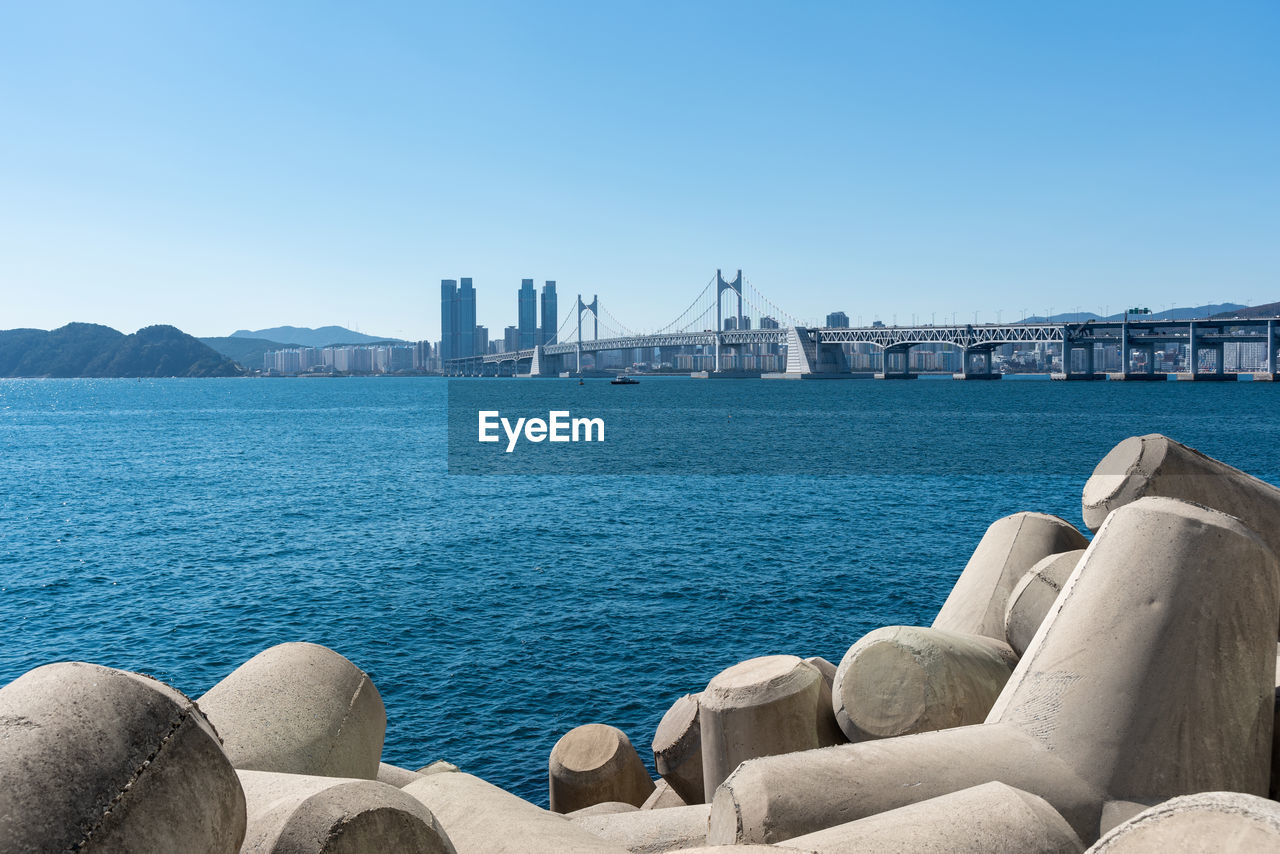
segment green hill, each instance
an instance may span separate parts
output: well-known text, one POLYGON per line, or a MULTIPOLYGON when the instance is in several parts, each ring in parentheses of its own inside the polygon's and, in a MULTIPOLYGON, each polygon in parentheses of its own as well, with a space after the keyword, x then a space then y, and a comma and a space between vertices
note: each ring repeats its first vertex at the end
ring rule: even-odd
POLYGON ((25 329, 0 331, 0 376, 9 377, 225 377, 242 375, 245 371, 237 364, 186 333, 167 325, 149 326, 130 335, 96 324, 73 323, 52 331, 25 329))

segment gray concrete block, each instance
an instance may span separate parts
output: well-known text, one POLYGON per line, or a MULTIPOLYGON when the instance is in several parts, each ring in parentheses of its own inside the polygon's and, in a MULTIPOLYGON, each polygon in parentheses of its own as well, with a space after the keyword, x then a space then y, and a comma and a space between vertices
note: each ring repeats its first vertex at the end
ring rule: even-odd
POLYGON ((393 785, 366 780, 240 770, 239 775, 248 807, 248 827, 241 854, 456 854, 454 847, 428 808, 393 785))
POLYGON ((1278 656, 1276 667, 1276 682, 1271 759, 1271 771, 1269 796, 1273 799, 1280 800, 1280 643, 1277 647, 1278 656))
POLYGON ((656 770, 686 805, 704 803, 702 749, 698 694, 687 694, 678 699, 664 715, 656 729, 652 745, 656 770))
POLYGON ((63 851, 122 852, 180 851, 195 854, 235 854, 245 834, 245 800, 238 781, 213 728, 187 696, 149 677, 86 663, 59 663, 36 668, 0 689, 0 849, 15 852, 63 851))
POLYGON ((628 803, 618 802, 602 802, 567 813, 565 817, 572 820, 593 816, 604 815, 638 811, 640 808, 628 803))
POLYGON ((603 839, 622 845, 635 854, 657 854, 705 844, 710 806, 705 804, 663 809, 587 817, 575 820, 578 825, 603 839))
POLYGON ((1087 844, 1097 839, 1103 804, 1112 800, 1156 800, 1204 790, 1231 790, 1260 795, 1266 794, 1274 709, 1275 627, 1280 621, 1280 566, 1274 553, 1240 521, 1213 510, 1166 498, 1145 498, 1114 511, 1103 525, 983 724, 747 761, 714 794, 708 842, 777 842, 996 780, 1045 798, 1087 844))
POLYGON ((779 847, 788 851, 798 850, 820 854, 969 854, 1080 854, 1085 847, 1064 818, 1045 799, 994 781, 778 843, 779 847))
POLYGON ((1280 489, 1233 467, 1159 434, 1150 434, 1123 440, 1099 462, 1082 491, 1082 511, 1085 524, 1096 531, 1111 511, 1140 498, 1160 496, 1181 499, 1213 508, 1238 518, 1255 531, 1276 552, 1280 555, 1280 489))
MULTIPOLYGON (((782 850, 778 846, 763 844, 744 844, 742 845, 712 845, 683 849, 677 849, 683 854, 779 854, 782 850)), ((795 854, 796 849, 792 849, 786 854, 795 854)), ((806 854, 817 854, 817 852, 806 852, 806 854)))
POLYGON ((996 521, 987 530, 932 624, 936 628, 961 634, 977 634, 1005 641, 1004 619, 1008 598, 1017 583, 1037 562, 1050 555, 1088 547, 1088 542, 1083 535, 1065 520, 1043 513, 1017 513, 996 521))
POLYGON ((829 688, 833 684, 837 669, 837 665, 822 657, 818 656, 805 658, 804 661, 818 669, 829 688))
POLYGON ((823 703, 825 682, 819 670, 795 656, 777 655, 746 660, 725 670, 712 679, 700 696, 699 709, 705 798, 709 800, 723 780, 742 762, 751 758, 811 749, 836 742, 838 729, 830 702, 823 703))
POLYGON ((1280 805, 1274 801, 1238 792, 1207 792, 1177 797, 1152 807, 1113 829, 1088 850, 1089 854, 1173 854, 1177 852, 1221 852, 1225 854, 1249 854, 1280 851, 1280 805))
POLYGON ((1021 656, 1026 650, 1070 575, 1084 553, 1083 548, 1047 557, 1036 563, 1021 579, 1010 594, 1005 615, 1005 639, 1016 655, 1021 656))
POLYGON ((285 643, 260 652, 210 689, 198 702, 223 739, 226 751, 236 769, 367 779, 376 779, 386 726, 386 713, 380 695, 367 675, 339 653, 311 643, 285 643))
POLYGON ((400 788, 425 775, 385 763, 379 763, 376 781, 400 788))
MULTIPOLYGON (((687 805, 666 780, 660 778, 655 785, 655 790, 640 807, 643 810, 662 809, 687 805)), ((702 796, 701 788, 698 796, 702 796)))
POLYGON ((429 775, 406 786, 402 791, 426 805, 446 832, 459 854, 622 854, 627 848, 595 836, 563 816, 540 808, 470 774, 455 772, 429 775))
POLYGON ((638 754, 625 733, 614 727, 602 724, 586 724, 572 729, 558 740, 549 757, 549 799, 551 812, 566 813, 603 802, 618 801, 639 807, 654 790, 654 784, 638 754))
POLYGON ((884 738, 980 723, 984 720, 1013 671, 1018 658, 1005 642, 978 635, 964 635, 930 628, 908 627, 886 627, 870 632, 853 645, 842 660, 835 677, 833 699, 836 720, 850 742, 884 738))
POLYGON ((414 773, 421 775, 428 775, 440 773, 452 773, 460 770, 457 766, 444 760, 436 760, 416 770, 414 773))

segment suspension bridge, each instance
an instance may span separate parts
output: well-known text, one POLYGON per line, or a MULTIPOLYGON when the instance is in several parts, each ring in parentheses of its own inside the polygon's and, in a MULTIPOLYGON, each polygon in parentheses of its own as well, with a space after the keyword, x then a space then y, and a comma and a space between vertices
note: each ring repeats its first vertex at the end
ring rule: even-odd
POLYGON ((602 353, 684 347, 700 349, 713 366, 704 375, 743 375, 735 366, 739 353, 766 348, 785 349, 784 370, 762 374, 767 378, 833 379, 857 376, 850 366, 846 345, 870 345, 879 353, 877 379, 912 379, 910 351, 920 345, 947 345, 959 351, 961 370, 953 375, 959 379, 998 379, 1003 375, 993 368, 993 350, 1006 344, 1057 345, 1061 354, 1061 370, 1053 375, 1057 379, 1167 379, 1171 373, 1188 380, 1225 380, 1248 372, 1256 379, 1277 379, 1277 348, 1280 317, 1181 320, 1137 319, 1075 323, 1049 322, 893 326, 821 327, 802 323, 760 292, 739 271, 731 281, 719 269, 690 305, 670 323, 653 331, 633 331, 612 315, 595 295, 588 304, 579 293, 552 342, 529 348, 447 360, 443 372, 453 376, 574 376, 584 374, 584 357, 602 353), (1238 357, 1233 371, 1227 368, 1226 347, 1244 345, 1259 354, 1244 370, 1238 357), (1171 348, 1180 348, 1183 371, 1157 371, 1158 356, 1171 348), (1099 352, 1108 348, 1118 352, 1118 371, 1099 370, 1099 352))

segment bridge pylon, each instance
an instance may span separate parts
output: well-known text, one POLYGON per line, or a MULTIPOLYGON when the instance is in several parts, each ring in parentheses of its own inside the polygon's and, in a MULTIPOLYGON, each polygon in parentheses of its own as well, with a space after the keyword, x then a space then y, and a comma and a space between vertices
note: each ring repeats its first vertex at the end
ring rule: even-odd
POLYGON ((598 340, 598 322, 599 318, 598 303, 598 295, 593 295, 593 302, 585 305, 581 294, 578 294, 576 307, 577 323, 576 364, 576 370, 580 375, 582 368, 581 362, 582 352, 582 317, 584 313, 590 313, 593 319, 593 340, 598 340))
POLYGON ((716 270, 716 319, 715 342, 715 372, 721 372, 721 358, 720 354, 723 329, 723 307, 721 296, 727 290, 737 295, 737 301, 736 320, 735 329, 741 330, 744 326, 744 321, 742 307, 743 298, 742 291, 742 272, 740 268, 734 280, 726 281, 723 277, 721 269, 716 270))

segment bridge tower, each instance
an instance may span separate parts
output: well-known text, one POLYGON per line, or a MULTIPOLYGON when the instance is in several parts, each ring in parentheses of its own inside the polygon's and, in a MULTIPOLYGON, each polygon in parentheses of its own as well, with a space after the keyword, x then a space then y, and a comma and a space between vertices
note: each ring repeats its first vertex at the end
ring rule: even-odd
POLYGON ((721 270, 717 268, 716 277, 716 319, 715 342, 715 371, 719 372, 721 368, 720 350, 723 327, 723 307, 721 297, 726 290, 735 293, 737 297, 736 324, 734 328, 741 330, 744 326, 744 319, 742 309, 742 272, 739 268, 735 279, 731 281, 724 281, 721 270))
POLYGON ((598 295, 593 295, 593 301, 589 305, 583 302, 581 293, 577 298, 577 304, 576 308, 577 316, 576 370, 580 375, 582 368, 581 364, 582 346, 582 317, 584 313, 590 313, 593 319, 593 340, 598 340, 598 295))

